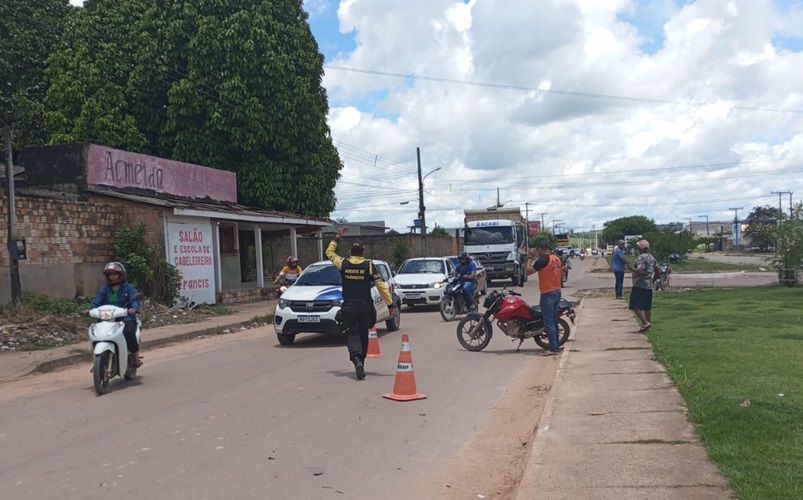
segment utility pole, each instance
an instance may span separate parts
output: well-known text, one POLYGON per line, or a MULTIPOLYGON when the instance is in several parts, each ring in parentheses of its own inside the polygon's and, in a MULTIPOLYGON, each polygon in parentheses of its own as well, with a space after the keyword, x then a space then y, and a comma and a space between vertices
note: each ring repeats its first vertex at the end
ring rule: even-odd
POLYGON ((790 221, 793 217, 792 193, 793 194, 794 193, 790 192, 789 193, 789 203, 790 217, 790 221))
POLYGON ((21 285, 19 271, 19 266, 18 253, 16 243, 16 226, 15 195, 13 166, 12 143, 12 131, 11 127, 5 127, 3 131, 6 154, 6 173, 8 193, 8 227, 7 248, 9 252, 10 266, 10 277, 11 297, 14 305, 19 305, 21 302, 21 285))
MULTIPOLYGON (((779 211, 778 216, 777 225, 780 226, 782 213, 782 195, 786 194, 790 195, 790 201, 791 199, 791 196, 792 192, 783 191, 775 192, 774 191, 770 193, 773 194, 777 194, 779 197, 779 211)), ((791 207, 790 205, 790 215, 791 213, 791 207)), ((791 205, 791 200, 789 204, 791 205)))
POLYGON ((416 147, 418 173, 419 193, 419 216, 421 231, 421 247, 422 257, 426 257, 426 232, 425 209, 423 194, 423 186, 422 169, 420 155, 420 148, 416 147))
POLYGON ((529 207, 530 203, 529 202, 525 202, 525 216, 529 224, 529 207))
POLYGON ((743 207, 730 207, 729 210, 734 210, 734 215, 735 235, 735 246, 740 244, 739 238, 741 230, 739 224, 738 215, 738 211, 743 209, 743 207))
POLYGON ((496 207, 498 208, 502 206, 500 200, 500 189, 501 188, 497 187, 497 200, 496 207))
POLYGON ((541 224, 540 231, 545 231, 544 219, 544 215, 549 214, 547 213, 541 213, 539 214, 541 217, 541 224))

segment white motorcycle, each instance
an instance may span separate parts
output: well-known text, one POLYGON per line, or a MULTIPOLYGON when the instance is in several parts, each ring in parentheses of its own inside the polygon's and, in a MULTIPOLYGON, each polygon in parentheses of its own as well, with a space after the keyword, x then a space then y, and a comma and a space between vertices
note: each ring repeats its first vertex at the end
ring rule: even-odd
MULTIPOLYGON (((122 375, 126 380, 131 380, 136 376, 137 368, 134 362, 133 353, 128 352, 127 344, 123 335, 124 323, 116 320, 128 316, 128 308, 111 305, 103 305, 89 311, 90 317, 100 320, 89 327, 89 340, 93 343, 94 358, 93 377, 95 390, 99 396, 107 393, 109 381, 116 376, 122 375)), ((137 318, 136 340, 140 342, 142 323, 137 318)), ((143 294, 137 293, 132 300, 142 300, 143 294)))

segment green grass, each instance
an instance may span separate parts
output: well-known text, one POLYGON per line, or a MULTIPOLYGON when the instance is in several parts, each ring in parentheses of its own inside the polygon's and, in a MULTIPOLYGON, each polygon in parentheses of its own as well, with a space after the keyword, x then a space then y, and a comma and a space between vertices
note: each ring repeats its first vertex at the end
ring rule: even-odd
POLYGON ((688 273, 709 272, 750 271, 757 271, 762 266, 766 271, 771 269, 769 265, 740 264, 718 262, 710 260, 695 258, 687 258, 679 262, 670 264, 673 272, 688 273))
MULTIPOLYGON (((704 259, 694 258, 687 258, 677 263, 671 263, 670 266, 673 273, 703 273, 726 272, 751 271, 757 271, 762 268, 768 271, 772 269, 769 265, 739 264, 718 262, 704 259)), ((610 268, 612 265, 612 256, 607 254, 605 258, 610 268)), ((637 256, 627 256, 628 262, 634 263, 637 256)))
POLYGON ((652 320, 655 326, 649 336, 657 357, 667 368, 687 403, 690 418, 697 426, 697 430, 711 457, 728 479, 739 496, 746 499, 780 499, 803 498, 803 307, 803 288, 753 287, 733 289, 695 289, 677 293, 663 292, 654 296, 652 320))
POLYGON ((269 324, 273 323, 273 315, 269 314, 265 315, 257 315, 252 318, 252 322, 255 323, 262 323, 269 324))
POLYGON ((215 315, 222 316, 226 316, 234 314, 235 310, 229 307, 222 305, 207 305, 205 304, 199 307, 208 309, 214 312, 215 315))

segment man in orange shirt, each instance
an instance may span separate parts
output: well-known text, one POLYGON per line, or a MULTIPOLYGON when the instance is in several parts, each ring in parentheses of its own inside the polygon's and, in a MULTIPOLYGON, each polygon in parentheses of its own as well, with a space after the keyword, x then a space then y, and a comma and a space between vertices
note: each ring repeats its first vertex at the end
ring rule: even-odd
POLYGON ((541 354, 545 356, 559 355, 558 318, 558 304, 561 298, 562 274, 562 263, 560 258, 549 251, 549 247, 546 241, 542 240, 537 242, 534 249, 530 249, 528 257, 527 270, 528 276, 538 272, 540 296, 540 305, 544 320, 545 329, 549 340, 549 349, 541 354), (537 252, 538 258, 533 260, 537 252))

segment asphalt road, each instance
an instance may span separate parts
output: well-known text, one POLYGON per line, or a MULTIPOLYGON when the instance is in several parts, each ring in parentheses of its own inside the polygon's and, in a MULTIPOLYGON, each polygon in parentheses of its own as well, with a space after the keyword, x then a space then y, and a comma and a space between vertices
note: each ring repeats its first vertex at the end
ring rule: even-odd
MULTIPOLYGON (((149 352, 138 381, 113 381, 110 394, 95 397, 88 365, 37 377, 21 390, 5 387, 0 393, 0 499, 123 499, 324 498, 406 498, 445 468, 447 463, 485 423, 505 389, 537 351, 532 340, 520 354, 506 337, 497 334, 484 352, 474 353, 461 349, 455 335, 456 322, 444 323, 436 310, 403 309, 402 331, 390 333, 380 328, 382 358, 367 360, 367 380, 357 382, 344 345, 317 335, 300 336, 291 347, 278 346, 272 327, 221 338, 181 344, 180 349, 149 352), (398 403, 381 397, 392 391, 402 332, 410 334, 417 387, 429 399, 398 403)), ((525 298, 537 301, 536 281, 527 282, 525 298)))

